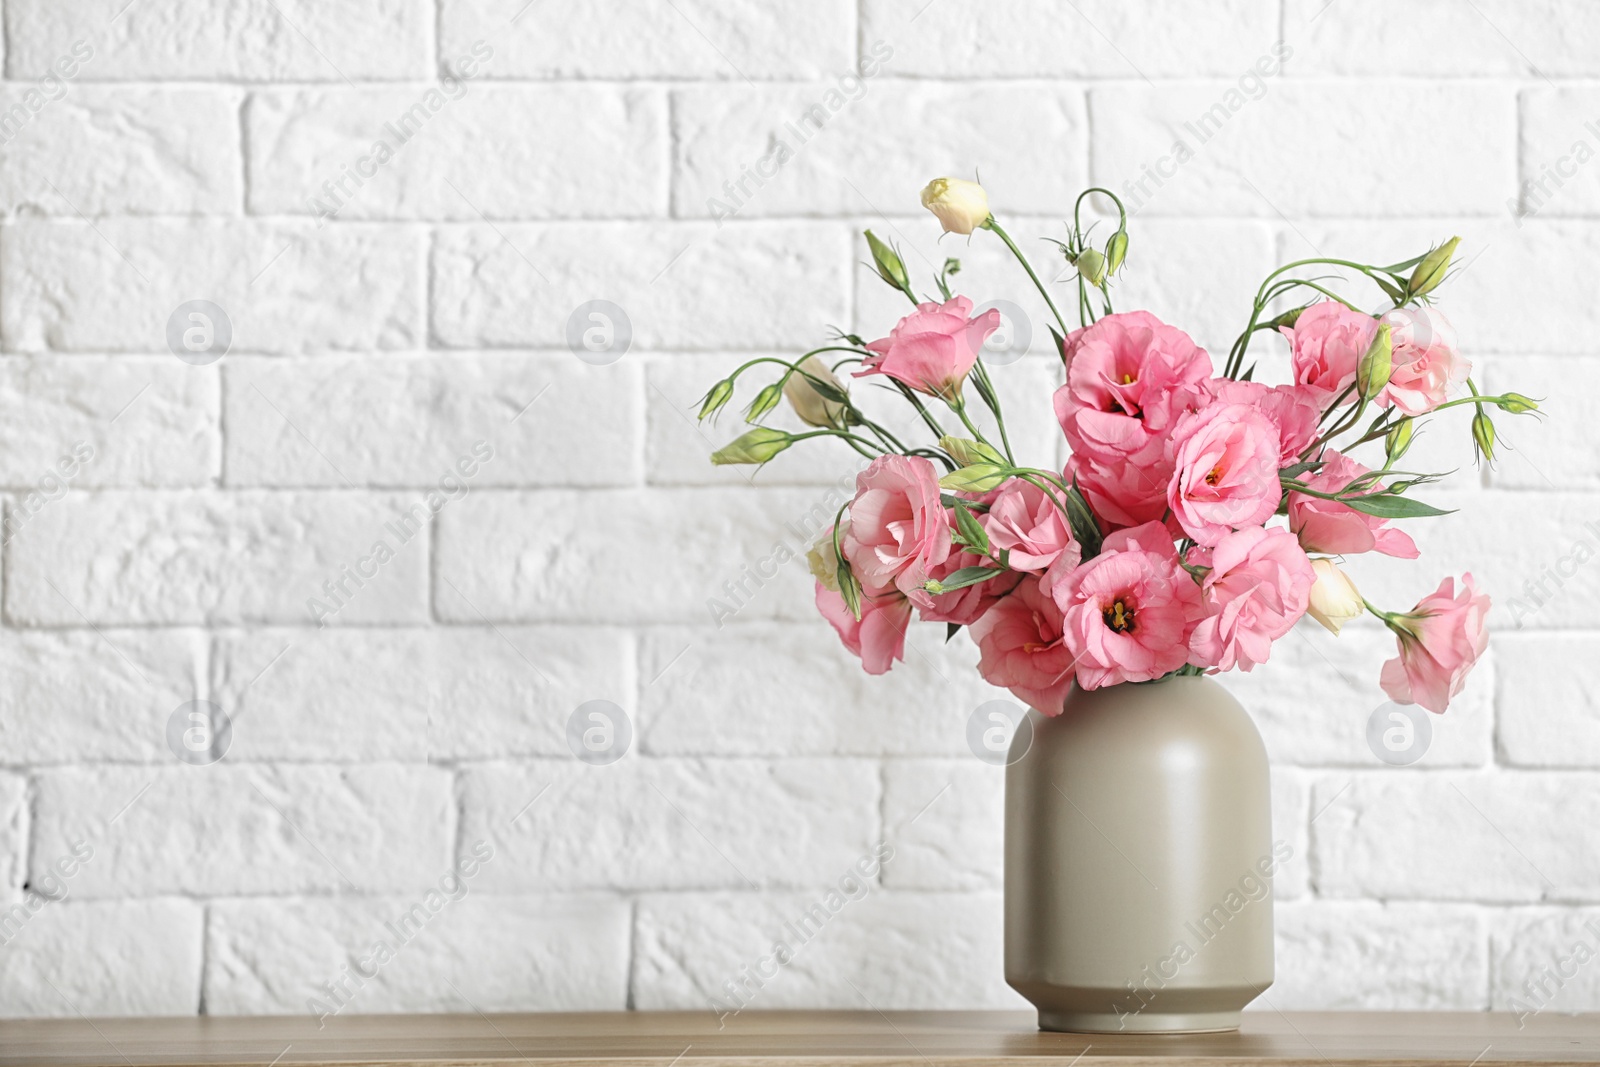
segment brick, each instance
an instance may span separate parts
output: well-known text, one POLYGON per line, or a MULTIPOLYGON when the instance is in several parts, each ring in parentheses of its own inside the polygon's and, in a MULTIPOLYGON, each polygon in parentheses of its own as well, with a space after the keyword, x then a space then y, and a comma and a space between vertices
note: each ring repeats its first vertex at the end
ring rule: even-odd
POLYGON ((10 900, 20 889, 24 881, 27 858, 26 837, 28 830, 27 783, 22 776, 10 773, 0 773, 0 900, 10 900))
POLYGON ((384 359, 380 369, 369 357, 320 357, 303 360, 238 358, 227 365, 228 483, 234 485, 299 486, 385 486, 472 491, 487 486, 632 484, 639 476, 642 429, 638 415, 642 373, 637 365, 589 366, 564 353, 552 358, 491 355, 475 357, 398 356, 384 359))
POLYGON ((229 219, 101 219, 94 222, 19 219, 0 233, 0 325, 7 350, 38 351, 46 348, 78 352, 167 352, 169 321, 186 301, 209 300, 223 309, 231 325, 231 352, 281 352, 415 347, 422 342, 422 234, 411 229, 339 224, 318 230, 309 223, 271 223, 229 219))
POLYGON ((179 898, 141 901, 89 902, 46 902, 5 942, 0 954, 0 1015, 9 1018, 52 1017, 67 1018, 194 1014, 199 1010, 203 912, 201 903, 179 898))
POLYGON ((75 837, 88 839, 96 853, 71 882, 82 897, 329 892, 389 892, 425 888, 449 864, 454 811, 450 773, 439 768, 390 764, 344 767, 306 765, 279 767, 231 765, 166 767, 110 766, 53 770, 39 774, 35 855, 60 856, 75 837))
POLYGON ((65 764, 88 760, 159 762, 172 758, 165 739, 168 720, 182 704, 204 696, 199 676, 204 654, 204 636, 191 631, 106 629, 32 633, 7 631, 0 635, 0 731, 7 735, 10 759, 31 764, 65 764))
POLYGON ((353 627, 316 630, 278 629, 222 634, 216 639, 212 698, 239 722, 230 756, 239 760, 320 760, 335 756, 344 761, 461 759, 567 755, 566 721, 576 707, 593 698, 633 706, 632 653, 628 640, 616 631, 572 628, 493 628, 375 629, 353 627))
POLYGON ((415 622, 427 619, 427 531, 404 541, 390 529, 401 509, 417 502, 407 496, 349 493, 104 492, 68 495, 33 516, 9 545, 10 576, 5 601, 8 618, 25 625, 74 626, 82 624, 266 622, 415 622), (382 541, 392 557, 381 564, 373 546, 382 541), (345 569, 376 571, 365 579, 348 577, 345 569), (342 583, 343 596, 328 593, 323 583, 342 583))
POLYGON ((1003 885, 1005 768, 981 762, 970 754, 958 761, 897 760, 886 763, 884 808, 885 838, 895 851, 892 859, 882 865, 882 883, 893 889, 968 890, 997 890, 1003 885))
POLYGON ((1484 1011, 1490 971, 1485 921, 1479 909, 1445 905, 1307 900, 1276 907, 1276 982, 1254 1006, 1265 1010, 1484 1011))
POLYGON ((1517 112, 1511 90, 1495 86, 1349 83, 1309 84, 1274 81, 1249 96, 1230 82, 1210 86, 1097 88, 1090 93, 1095 183, 1126 194, 1131 207, 1157 214, 1240 214, 1258 216, 1490 214, 1499 211, 1517 183, 1513 158, 1517 112), (1352 150, 1352 146, 1404 145, 1407 159, 1428 160, 1427 180, 1396 182, 1388 152, 1352 150))
POLYGON ((1498 741, 1504 760, 1512 765, 1539 767, 1596 767, 1598 747, 1590 741, 1600 741, 1600 706, 1579 665, 1594 662, 1590 657, 1600 651, 1600 639, 1592 635, 1540 635, 1500 634, 1495 637, 1496 656, 1501 665, 1497 696, 1500 714, 1498 741))
POLYGON ((882 677, 868 676, 819 615, 801 624, 731 623, 723 628, 677 627, 654 629, 644 638, 641 663, 643 752, 667 755, 969 755, 964 738, 968 716, 997 693, 977 676, 975 647, 963 636, 945 645, 943 625, 915 624, 909 629, 905 661, 882 677))
POLYGON ((875 766, 859 761, 784 760, 780 761, 643 759, 630 754, 607 766, 585 765, 573 759, 478 767, 464 772, 462 839, 489 841, 499 857, 484 873, 484 889, 495 892, 594 889, 760 888, 811 885, 848 866, 874 843, 874 827, 862 814, 876 810, 879 790, 875 766))
POLYGON ((58 482, 75 487, 141 486, 163 487, 208 485, 220 466, 220 389, 217 373, 166 357, 149 358, 0 359, 0 402, 13 416, 0 425, 0 483, 16 487, 31 510, 60 493, 58 482), (27 500, 29 492, 39 492, 39 499, 27 500))
POLYGON ((222 9, 203 0, 175 0, 155 10, 127 10, 96 0, 17 0, 6 7, 8 78, 40 78, 81 39, 93 50, 79 77, 95 79, 174 79, 340 81, 347 79, 422 77, 431 72, 430 43, 433 7, 422 0, 381 0, 358 10, 324 6, 303 0, 250 0, 222 9))
POLYGON ((647 1010, 719 1011, 826 1008, 862 1011, 905 1009, 1025 1009, 1029 1006, 1003 982, 1002 904, 998 893, 967 894, 867 893, 847 885, 855 899, 834 888, 838 910, 827 909, 830 880, 819 879, 815 890, 801 894, 680 894, 646 897, 640 903, 633 993, 636 1008, 647 1010), (758 972, 773 970, 775 945, 780 939, 793 957, 765 980, 758 972), (708 913, 719 917, 715 924, 704 921, 708 913))
MULTIPOLYGON (((1383 663, 1397 655, 1395 636, 1379 626, 1349 625, 1336 637, 1308 618, 1273 646, 1271 661, 1251 672, 1229 672, 1220 682, 1248 709, 1261 731, 1274 765, 1341 766, 1381 769, 1384 765, 1369 748, 1366 731, 1370 715, 1390 701, 1378 683, 1383 663)), ((1480 766, 1492 761, 1494 668, 1490 662, 1479 662, 1464 691, 1452 701, 1447 714, 1431 716, 1432 738, 1417 767, 1480 766)), ((1347 556, 1344 570, 1363 588, 1365 556, 1347 556)), ((1396 610, 1411 607, 1386 597, 1381 602, 1396 610)), ((1432 576, 1438 565, 1430 560, 1426 573, 1432 576)), ((1366 592, 1370 599, 1381 586, 1375 586, 1366 592)), ((1434 521, 1452 523, 1456 516, 1434 521)), ((1413 576, 1408 585, 1421 581, 1413 576)))
MULTIPOLYGON (((1544 355, 1597 354, 1592 338, 1600 327, 1600 314, 1580 272, 1551 267, 1554 263, 1583 262, 1600 255, 1600 225, 1593 221, 1541 217, 1521 219, 1510 216, 1517 203, 1508 190, 1497 219, 1319 223, 1301 221, 1287 237, 1287 253, 1295 257, 1322 254, 1366 262, 1389 263, 1416 256, 1456 234, 1463 238, 1456 257, 1459 268, 1433 296, 1459 332, 1463 353, 1474 360, 1482 353, 1510 353, 1544 355), (1527 307, 1538 307, 1539 315, 1526 314, 1527 307)), ((1516 432, 1531 455, 1538 456, 1538 427, 1527 427, 1516 432)), ((1464 435, 1467 418, 1459 413, 1453 422, 1464 435)))
POLYGON ((675 492, 658 490, 521 493, 479 492, 440 513, 435 597, 439 618, 457 622, 508 621, 606 622, 615 618, 615 605, 626 602, 631 619, 643 622, 716 622, 722 619, 814 618, 813 587, 804 554, 847 497, 837 489, 756 490, 747 488, 675 492), (671 581, 662 580, 664 566, 671 566, 671 581))
POLYGON ((1600 594, 1600 567, 1575 561, 1600 549, 1600 499, 1590 494, 1542 492, 1496 493, 1462 493, 1434 490, 1419 498, 1443 508, 1457 509, 1457 514, 1405 524, 1417 543, 1425 569, 1419 569, 1418 563, 1368 555, 1350 572, 1369 600, 1392 610, 1408 608, 1446 576, 1469 572, 1493 601, 1490 628, 1546 629, 1594 627, 1600 620, 1595 605, 1600 594))
POLYGON ((445 888, 408 897, 226 901, 212 906, 205 980, 207 1011, 227 1015, 358 1013, 508 1011, 621 1011, 627 1004, 630 907, 611 897, 480 897, 473 878, 451 878, 445 868, 439 873, 445 888), (365 979, 352 970, 352 961, 375 975, 365 979), (345 989, 342 998, 326 989, 330 982, 345 989))
POLYGON ((435 85, 349 90, 341 87, 253 94, 245 115, 250 165, 250 211, 261 214, 335 214, 342 219, 404 218, 427 219, 630 217, 665 215, 667 180, 666 101, 655 90, 578 86, 487 87, 479 79, 435 85))
POLYGON ((1600 864, 1591 848, 1577 846, 1569 828, 1590 826, 1600 814, 1600 777, 1569 773, 1490 775, 1398 772, 1331 777, 1317 784, 1313 794, 1312 850, 1318 888, 1325 896, 1499 902, 1594 900, 1600 880, 1600 864), (1563 811, 1562 820, 1551 821, 1550 811, 1563 811))
POLYGON ((921 77, 968 78, 1159 78, 1243 75, 1271 45, 1278 35, 1278 8, 1269 0, 1232 0, 1208 6, 1202 18, 1175 18, 1155 0, 1128 3, 1088 0, 1065 9, 1042 0, 1006 0, 977 8, 964 5, 923 5, 912 0, 869 0, 863 6, 863 42, 885 41, 895 49, 891 64, 896 73, 921 77))
POLYGON ((1518 908, 1495 916, 1490 933, 1492 964, 1491 1009, 1516 1013, 1521 1026, 1547 1011, 1553 1014, 1592 1010, 1590 1006, 1600 1001, 1600 977, 1594 964, 1595 951, 1600 941, 1600 911, 1590 908, 1518 908))
POLYGON ((449 347, 568 347, 569 318, 582 330, 581 307, 592 300, 606 300, 621 307, 631 326, 631 349, 696 351, 783 347, 827 340, 826 324, 848 320, 848 251, 843 230, 832 224, 672 224, 587 223, 466 225, 441 229, 433 251, 432 328, 439 342, 449 347), (705 300, 705 293, 726 293, 729 299, 705 300))
POLYGON ((1539 88, 1526 89, 1520 98, 1521 124, 1519 159, 1522 213, 1544 217, 1592 215, 1600 208, 1600 177, 1590 165, 1600 139, 1600 93, 1584 88, 1539 88))
POLYGON ((984 168, 984 183, 999 210, 1041 213, 1062 210, 1085 184, 1087 127, 1082 93, 1079 89, 1036 84, 969 86, 889 79, 895 71, 892 58, 875 78, 858 80, 854 92, 842 95, 831 86, 711 87, 676 90, 673 101, 676 144, 673 206, 678 216, 715 218, 857 213, 920 214, 919 191, 928 180, 941 175, 971 176, 973 166, 984 168), (930 127, 945 131, 937 140, 925 136, 930 127))
POLYGON ((74 217, 78 215, 232 213, 240 201, 241 162, 237 142, 237 103, 231 94, 208 89, 111 89, 57 81, 41 87, 11 87, 0 93, 0 137, 5 139, 6 155, 0 165, 0 204, 9 216, 19 211, 74 217))
POLYGON ((1488 477, 1491 486, 1518 489, 1600 490, 1600 444, 1588 430, 1589 420, 1583 400, 1600 390, 1600 359, 1522 356, 1497 359, 1479 382, 1480 389, 1493 395, 1513 391, 1538 400, 1546 419, 1494 413, 1497 439, 1497 460, 1488 477))
POLYGON ((445 54, 464 54, 478 38, 494 42, 497 50, 487 75, 495 78, 728 79, 744 82, 777 79, 813 80, 847 72, 854 62, 854 6, 846 0, 819 0, 803 9, 743 3, 738 0, 679 0, 638 20, 619 20, 603 4, 585 3, 517 10, 486 0, 450 0, 440 6, 440 36, 445 54))
POLYGON ((1293 0, 1284 11, 1284 35, 1296 51, 1290 66, 1293 75, 1468 78, 1590 76, 1600 71, 1592 51, 1583 44, 1600 31, 1595 10, 1557 0, 1476 0, 1466 10, 1448 0, 1423 0, 1400 8, 1374 0, 1339 0, 1336 7, 1323 0, 1293 0), (1429 42, 1426 48, 1415 47, 1418 39, 1429 42), (1373 27, 1382 24, 1384 32, 1374 33, 1373 27))

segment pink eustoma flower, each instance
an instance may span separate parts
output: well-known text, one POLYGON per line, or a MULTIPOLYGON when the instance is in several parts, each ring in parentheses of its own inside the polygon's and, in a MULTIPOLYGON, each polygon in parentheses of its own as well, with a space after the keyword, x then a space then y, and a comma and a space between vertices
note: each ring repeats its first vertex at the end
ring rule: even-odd
POLYGON ((861 596, 862 617, 857 621, 840 594, 817 582, 815 588, 815 603, 820 613, 835 629, 844 645, 862 661, 863 668, 868 674, 878 675, 887 672, 895 662, 903 660, 905 636, 911 617, 911 603, 894 589, 861 596))
POLYGON ((1384 664, 1380 678, 1383 689, 1397 703, 1415 703, 1432 712, 1444 713, 1451 698, 1463 690, 1466 676, 1487 648, 1486 616, 1490 606, 1489 596, 1477 592, 1471 574, 1464 574, 1459 594, 1451 578, 1444 579, 1436 591, 1423 598, 1412 610, 1388 623, 1397 634, 1398 656, 1384 664))
POLYGON ((889 337, 873 341, 865 345, 874 355, 866 359, 855 377, 881 373, 919 392, 952 400, 959 395, 961 383, 973 366, 985 341, 1002 323, 1000 311, 991 308, 973 319, 971 299, 958 295, 944 304, 924 303, 894 326, 889 337))
POLYGON ((1231 529, 1259 525, 1275 513, 1282 496, 1278 473, 1281 447, 1277 428, 1265 414, 1246 405, 1217 403, 1180 420, 1167 449, 1175 470, 1166 492, 1168 503, 1181 528, 1199 544, 1210 546, 1218 543, 1231 529))
MULTIPOLYGON (((1289 525, 1305 551, 1334 555, 1373 551, 1399 558, 1414 559, 1420 554, 1412 538, 1402 531, 1386 526, 1387 520, 1357 511, 1345 504, 1290 491, 1288 503, 1289 525)), ((1299 480, 1310 488, 1327 493, 1337 493, 1368 472, 1368 468, 1336 451, 1330 450, 1323 454, 1324 466, 1314 474, 1300 476, 1299 480)), ((1363 491, 1369 492, 1381 488, 1381 483, 1363 491)))
POLYGON ((1042 571, 1053 563, 1065 552, 1072 553, 1072 565, 1076 564, 1080 551, 1061 508, 1054 498, 1032 483, 1016 477, 1006 482, 992 500, 989 511, 980 519, 994 549, 1008 551, 1009 568, 1025 572, 1042 571))
POLYGON ((1044 587, 1062 613, 1063 639, 1076 661, 1076 681, 1086 691, 1124 682, 1150 681, 1187 664, 1189 639, 1203 614, 1199 588, 1180 564, 1169 532, 1159 523, 1150 523, 1133 529, 1118 531, 1105 538, 1102 554, 1072 569, 1054 568, 1043 577, 1044 587))
POLYGON ((1207 612, 1190 637, 1191 664, 1223 671, 1238 668, 1248 672, 1268 659, 1272 642, 1286 635, 1307 609, 1309 593, 1315 577, 1310 561, 1288 530, 1253 527, 1227 534, 1212 550, 1198 550, 1191 563, 1204 561, 1211 568, 1201 583, 1202 600, 1207 612))
POLYGON ((1393 345, 1392 366, 1388 384, 1377 393, 1373 401, 1380 407, 1393 406, 1410 416, 1426 414, 1448 400, 1451 388, 1465 382, 1471 371, 1471 363, 1459 355, 1455 330, 1442 313, 1433 308, 1401 308, 1387 313, 1381 321, 1390 324, 1393 345))
POLYGON ((1039 577, 1028 575, 1009 596, 1000 599, 969 629, 980 650, 979 672, 987 682, 1007 689, 1017 698, 1046 716, 1059 716, 1074 680, 1074 655, 1063 641, 1062 616, 1055 602, 1041 590, 1039 577))
POLYGON ((1185 332, 1165 324, 1146 311, 1113 314, 1068 335, 1064 351, 1068 380, 1054 395, 1054 411, 1075 454, 1088 455, 1103 464, 1124 463, 1147 464, 1159 460, 1165 439, 1179 416, 1203 403, 1205 386, 1212 372, 1211 359, 1185 332))
POLYGON ((1153 460, 1148 464, 1115 463, 1103 464, 1083 454, 1075 454, 1069 458, 1065 476, 1070 484, 1075 482, 1096 517, 1100 519, 1105 530, 1131 527, 1162 519, 1168 508, 1166 496, 1172 468, 1164 459, 1153 460))
POLYGON ((1280 440, 1279 466, 1290 466, 1299 461, 1300 454, 1316 439, 1323 412, 1324 395, 1313 387, 1298 385, 1268 386, 1260 383, 1216 378, 1211 384, 1217 402, 1229 404, 1244 404, 1254 407, 1268 417, 1278 431, 1280 440))
MULTIPOLYGON (((1316 389, 1328 401, 1339 397, 1354 384, 1361 359, 1368 349, 1377 330, 1377 321, 1372 317, 1332 300, 1312 305, 1304 310, 1292 327, 1282 327, 1281 332, 1291 346, 1291 359, 1296 383, 1316 389)), ((1355 401, 1353 390, 1345 402, 1355 401)))
POLYGON ((857 493, 850 507, 850 525, 840 544, 857 578, 868 588, 897 588, 919 608, 928 609, 933 603, 923 587, 933 568, 945 562, 951 551, 950 529, 933 463, 924 458, 891 454, 880 456, 857 476, 857 493))

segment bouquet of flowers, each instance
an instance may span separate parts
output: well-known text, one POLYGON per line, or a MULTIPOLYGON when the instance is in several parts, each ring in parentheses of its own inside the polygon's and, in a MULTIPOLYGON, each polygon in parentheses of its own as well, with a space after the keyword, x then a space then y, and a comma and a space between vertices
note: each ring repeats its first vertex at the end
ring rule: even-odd
POLYGON ((1257 667, 1305 613, 1336 635, 1348 620, 1370 611, 1396 635, 1397 656, 1383 665, 1379 683, 1392 699, 1442 713, 1485 648, 1488 600, 1467 573, 1403 611, 1384 611, 1364 600, 1337 560, 1367 551, 1416 559, 1416 544, 1392 522, 1447 514, 1412 494, 1443 475, 1397 469, 1425 415, 1469 407, 1471 436, 1482 461, 1493 461, 1496 436, 1491 412, 1535 413, 1536 401, 1517 393, 1481 395, 1433 294, 1449 273, 1457 238, 1403 262, 1380 266, 1324 257, 1297 261, 1271 272, 1259 289, 1248 320, 1220 368, 1187 334, 1144 311, 1113 312, 1111 294, 1129 248, 1126 212, 1112 192, 1092 188, 1079 197, 1060 251, 1074 270, 1080 326, 1071 330, 1030 262, 989 210, 986 192, 975 182, 941 177, 920 195, 947 233, 987 232, 1002 241, 1044 298, 1066 374, 1052 407, 1072 452, 1064 470, 1020 466, 1012 452, 998 395, 979 352, 1002 318, 951 292, 954 258, 934 278, 939 297, 919 297, 897 250, 866 232, 877 273, 914 306, 883 338, 869 341, 848 333, 796 360, 754 359, 709 389, 699 417, 712 417, 732 400, 739 377, 755 367, 776 364, 782 371, 745 409, 753 428, 711 456, 715 463, 761 464, 803 439, 836 438, 869 459, 848 502, 810 554, 817 607, 869 673, 884 673, 901 657, 912 615, 972 634, 983 677, 1047 716, 1060 713, 1069 690, 1257 667), (911 446, 860 408, 839 372, 884 384, 909 404, 935 443, 911 446), (1278 335, 1292 372, 1292 384, 1257 383, 1250 345, 1262 333, 1278 335), (1390 305, 1372 314, 1338 294, 1314 269, 1350 271, 1375 283, 1390 305), (1079 222, 1084 200, 1097 192, 1117 205, 1118 225, 1101 250, 1079 222), (785 397, 812 431, 797 434, 759 424, 785 397), (996 433, 980 433, 970 397, 989 411, 996 433), (952 415, 964 432, 946 432, 952 415))

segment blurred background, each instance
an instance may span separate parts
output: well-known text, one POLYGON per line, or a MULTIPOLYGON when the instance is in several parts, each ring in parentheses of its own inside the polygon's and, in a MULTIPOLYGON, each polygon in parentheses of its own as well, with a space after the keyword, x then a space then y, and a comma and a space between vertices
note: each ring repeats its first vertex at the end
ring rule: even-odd
MULTIPOLYGON (((1502 417, 1500 466, 1474 467, 1465 412, 1441 415, 1412 454, 1455 475, 1427 498, 1461 512, 1436 526, 1412 522, 1420 564, 1358 557, 1348 570, 1373 601, 1399 608, 1468 569, 1495 598, 1493 649, 1463 695, 1395 767, 1369 738, 1391 640, 1377 629, 1300 627, 1255 674, 1225 680, 1255 716, 1274 761, 1275 835, 1293 851, 1277 882, 1278 980, 1257 1008, 1600 1009, 1600 926, 1600 432, 1599 8, 1572 0, 1220 0, 1197 9, 1145 0, 824 0, 781 6, 742 0, 370 0, 6 0, 0 117, 0 482, 5 488, 0 730, 0 1013, 14 1016, 510 1010, 1026 1007, 1001 979, 1001 770, 968 747, 968 723, 992 700, 967 640, 920 627, 891 675, 868 679, 813 610, 803 550, 852 485, 855 454, 829 443, 796 449, 756 474, 706 462, 739 424, 696 425, 697 398, 744 359, 815 348, 836 329, 883 337, 905 308, 865 264, 864 227, 899 246, 922 291, 947 256, 961 259, 958 288, 1007 322, 987 353, 1020 454, 1043 466, 1064 458, 1049 399, 1060 374, 1037 295, 991 234, 944 239, 916 195, 932 176, 982 177, 994 210, 1051 280, 1069 277, 1053 246, 1081 188, 1109 186, 1133 213, 1118 309, 1146 308, 1224 353, 1273 265, 1314 255, 1397 262, 1459 233, 1458 272, 1437 295, 1485 387, 1546 397, 1547 422, 1502 417)), ((1261 375, 1281 376, 1283 346, 1265 339, 1261 375)))

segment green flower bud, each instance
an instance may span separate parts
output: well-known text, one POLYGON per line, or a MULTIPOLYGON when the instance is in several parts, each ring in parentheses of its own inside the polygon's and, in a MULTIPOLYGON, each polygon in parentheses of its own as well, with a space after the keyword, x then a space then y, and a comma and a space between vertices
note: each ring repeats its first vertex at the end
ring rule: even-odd
POLYGON ((1492 463, 1494 458, 1494 447, 1496 438, 1494 426, 1486 411, 1480 407, 1472 420, 1471 429, 1472 435, 1478 451, 1483 458, 1492 463))
POLYGON ((1460 237, 1454 237, 1430 252, 1416 267, 1407 284, 1407 294, 1412 297, 1419 297, 1432 291, 1446 276, 1454 253, 1460 241, 1460 237))
POLYGON ((1115 275, 1124 262, 1128 245, 1128 237, 1126 231, 1119 229, 1108 241, 1106 249, 1107 275, 1115 275))
POLYGON ((946 475, 939 481, 940 487, 954 491, 975 492, 986 492, 995 488, 1007 479, 1006 467, 990 463, 976 463, 964 467, 946 475))
POLYGON ((747 408, 745 422, 750 423, 755 423, 776 407, 783 395, 782 389, 776 382, 763 388, 747 408))
POLYGON ((867 230, 865 234, 878 274, 885 282, 898 289, 908 290, 910 285, 908 274, 902 260, 892 248, 867 230))
POLYGON ((940 439, 939 444, 942 449, 964 467, 982 463, 998 466, 1003 466, 1006 462, 1003 456, 990 446, 976 441, 946 435, 940 439))
POLYGON ((1539 411, 1537 401, 1515 392, 1507 392, 1499 404, 1501 409, 1513 414, 1520 414, 1539 411))
POLYGON ((792 435, 782 430, 758 426, 712 454, 711 462, 716 465, 763 464, 789 447, 793 441, 792 435))
POLYGON ((1107 275, 1107 264, 1106 257, 1094 249, 1087 249, 1079 255, 1076 262, 1077 269, 1082 278, 1098 288, 1103 286, 1107 275))
POLYGON ((728 402, 734 394, 734 384, 732 380, 725 379, 715 384, 705 396, 698 416, 699 420, 703 420, 719 412, 728 402))
POLYGON ((1414 433, 1414 420, 1406 418, 1389 431, 1385 439, 1386 457, 1389 465, 1397 460, 1409 449, 1414 433))
POLYGON ((1379 325, 1373 339, 1361 360, 1358 369, 1357 385, 1360 396, 1370 399, 1388 383, 1392 367, 1392 349, 1391 326, 1385 323, 1379 325))

